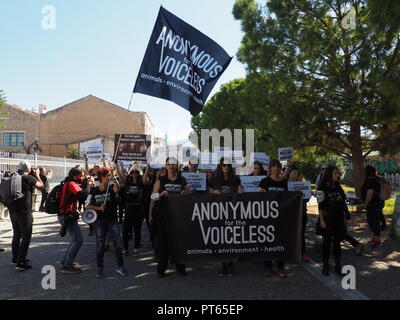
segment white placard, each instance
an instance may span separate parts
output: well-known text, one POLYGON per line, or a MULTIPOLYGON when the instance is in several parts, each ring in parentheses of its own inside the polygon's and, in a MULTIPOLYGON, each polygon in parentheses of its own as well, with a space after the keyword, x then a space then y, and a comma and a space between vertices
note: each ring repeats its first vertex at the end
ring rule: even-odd
POLYGON ((216 169, 219 162, 218 157, 219 156, 215 153, 199 153, 199 164, 198 169, 205 170, 214 170, 216 169))
POLYGON ((205 173, 198 173, 182 172, 182 176, 186 179, 187 183, 190 184, 191 188, 191 190, 204 191, 206 191, 206 182, 207 174, 205 173))
POLYGON ((265 170, 268 170, 270 160, 270 156, 263 152, 253 152, 251 153, 250 162, 249 166, 253 166, 254 162, 256 161, 260 162, 263 166, 264 171, 265 170))
POLYGON ((304 195, 303 198, 304 199, 310 199, 311 197, 311 182, 309 181, 292 181, 288 182, 288 190, 291 191, 302 191, 304 195))
POLYGON ((241 183, 244 189, 244 192, 259 192, 260 188, 259 185, 262 179, 266 178, 266 176, 240 176, 241 183))
POLYGON ((278 149, 279 161, 288 161, 292 160, 293 156, 293 147, 288 147, 284 148, 280 148, 278 149))
POLYGON ((85 147, 84 154, 85 152, 88 158, 88 163, 97 163, 101 162, 102 155, 103 151, 103 144, 90 144, 85 147))

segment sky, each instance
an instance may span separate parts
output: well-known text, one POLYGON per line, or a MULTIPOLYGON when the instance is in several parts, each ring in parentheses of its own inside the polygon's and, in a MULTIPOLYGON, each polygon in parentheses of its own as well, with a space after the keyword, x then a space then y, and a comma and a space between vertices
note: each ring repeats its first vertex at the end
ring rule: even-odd
MULTIPOLYGON (((91 94, 127 109, 132 91, 160 6, 173 13, 214 40, 226 50, 229 55, 234 57, 230 65, 217 83, 209 98, 218 91, 221 85, 234 79, 245 76, 245 66, 237 61, 236 56, 243 35, 239 21, 234 20, 232 13, 234 0, 204 0, 200 1, 164 0, 27 0, 0 0, 0 88, 5 91, 8 103, 18 105, 27 109, 38 108, 38 104, 46 104, 49 111, 91 94), (55 29, 44 29, 42 25, 49 11, 41 13, 46 4, 55 8, 55 29)), ((186 139, 191 129, 191 116, 188 111, 171 102, 140 94, 134 94, 130 110, 147 112, 154 126, 160 130, 155 132, 158 137, 167 133, 169 142, 186 139)))

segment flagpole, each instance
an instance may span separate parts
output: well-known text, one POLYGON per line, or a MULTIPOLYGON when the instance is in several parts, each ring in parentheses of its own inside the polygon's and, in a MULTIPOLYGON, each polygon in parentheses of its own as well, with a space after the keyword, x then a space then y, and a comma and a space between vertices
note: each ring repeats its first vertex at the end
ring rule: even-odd
MULTIPOLYGON (((121 139, 126 123, 129 113, 133 97, 134 93, 135 92, 132 92, 128 106, 123 125, 121 128, 121 133, 120 133, 118 141, 113 158, 114 166, 117 155, 117 151, 118 151, 121 139)), ((111 180, 109 179, 105 196, 104 203, 102 204, 105 204, 107 199, 107 195, 109 190, 111 180)))

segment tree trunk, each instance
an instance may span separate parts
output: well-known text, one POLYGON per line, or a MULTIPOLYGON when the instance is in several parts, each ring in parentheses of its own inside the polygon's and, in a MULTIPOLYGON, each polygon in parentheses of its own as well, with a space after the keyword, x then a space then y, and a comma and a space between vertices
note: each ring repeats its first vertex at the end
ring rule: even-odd
POLYGON ((353 180, 356 193, 357 197, 361 198, 361 188, 364 178, 364 159, 362 151, 361 130, 361 125, 356 122, 351 124, 351 135, 350 139, 351 143, 351 157, 353 172, 353 180))

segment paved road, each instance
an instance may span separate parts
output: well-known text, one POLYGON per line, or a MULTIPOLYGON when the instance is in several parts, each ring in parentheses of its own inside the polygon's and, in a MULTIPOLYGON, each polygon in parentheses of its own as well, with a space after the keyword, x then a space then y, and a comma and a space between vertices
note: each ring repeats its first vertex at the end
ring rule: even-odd
MULTIPOLYGON (((161 279, 156 278, 156 268, 145 226, 143 226, 144 236, 143 249, 138 257, 128 256, 125 260, 130 275, 124 279, 114 272, 115 258, 112 249, 105 254, 105 278, 96 279, 96 252, 95 237, 88 237, 88 226, 81 224, 85 239, 84 245, 79 252, 78 259, 85 272, 75 275, 61 273, 58 266, 68 244, 68 239, 58 237, 59 226, 54 216, 36 211, 32 242, 29 254, 34 269, 24 272, 15 272, 14 267, 10 265, 11 256, 10 245, 12 234, 9 222, 0 222, 0 247, 7 248, 6 252, 0 253, 0 299, 132 299, 139 300, 162 299, 188 299, 203 300, 214 299, 223 300, 228 299, 241 300, 310 299, 343 299, 366 298, 362 295, 350 295, 348 291, 341 289, 339 278, 333 275, 327 279, 319 278, 320 270, 316 264, 289 264, 289 277, 284 279, 274 276, 267 279, 263 274, 262 262, 236 262, 237 277, 232 278, 222 278, 218 276, 219 263, 198 263, 188 266, 188 275, 184 277, 178 275, 173 268, 169 269, 167 278, 161 279), (57 268, 56 279, 56 290, 44 290, 41 285, 44 275, 40 271, 44 265, 53 265, 57 268)), ((318 262, 319 255, 315 252, 312 257, 318 262)), ((346 256, 355 257, 349 248, 346 256)), ((392 255, 392 259, 399 261, 399 255, 392 255)), ((311 253, 313 244, 309 242, 311 253)), ((400 285, 398 280, 393 286, 400 285)), ((398 289, 394 288, 394 295, 398 289)))

